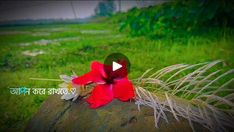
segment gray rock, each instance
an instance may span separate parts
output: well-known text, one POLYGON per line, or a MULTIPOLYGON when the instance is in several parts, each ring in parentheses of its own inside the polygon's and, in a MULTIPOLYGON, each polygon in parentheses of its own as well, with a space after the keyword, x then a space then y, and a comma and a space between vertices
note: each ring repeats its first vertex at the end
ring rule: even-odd
MULTIPOLYGON (((53 95, 48 98, 42 106, 37 113, 29 122, 25 130, 29 132, 33 132, 64 131, 148 131, 166 131, 170 132, 179 131, 192 131, 191 127, 186 119, 180 118, 179 122, 175 120, 172 114, 168 113, 166 114, 169 119, 169 123, 166 123, 163 119, 159 124, 159 128, 155 128, 154 121, 154 114, 153 109, 145 106, 141 106, 140 112, 134 102, 122 102, 117 100, 113 100, 112 102, 105 106, 101 107, 97 109, 90 109, 89 106, 84 99, 74 102, 61 100, 59 95, 53 95)), ((194 126, 196 130, 203 131, 207 131, 206 129, 195 123, 194 126)))

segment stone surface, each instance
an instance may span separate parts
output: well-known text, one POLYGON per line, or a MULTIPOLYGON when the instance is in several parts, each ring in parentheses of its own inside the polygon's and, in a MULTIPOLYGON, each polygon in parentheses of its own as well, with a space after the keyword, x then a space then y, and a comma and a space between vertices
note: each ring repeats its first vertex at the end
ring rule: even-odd
MULTIPOLYGON (((166 113, 169 119, 169 123, 166 123, 163 119, 159 124, 159 128, 155 128, 154 122, 153 109, 145 106, 141 106, 140 112, 134 102, 121 102, 117 100, 113 100, 109 105, 104 106, 97 109, 90 109, 88 104, 84 100, 80 100, 76 102, 66 101, 60 99, 60 96, 56 95, 52 95, 48 99, 42 106, 37 113, 29 122, 26 128, 26 131, 33 132, 37 132, 41 131, 45 132, 50 131, 148 131, 166 131, 170 132, 175 131, 192 131, 187 120, 180 118, 180 122, 177 122, 174 118, 170 113, 166 113)), ((199 129, 199 131, 207 131, 196 123, 195 125, 196 130, 199 129)))

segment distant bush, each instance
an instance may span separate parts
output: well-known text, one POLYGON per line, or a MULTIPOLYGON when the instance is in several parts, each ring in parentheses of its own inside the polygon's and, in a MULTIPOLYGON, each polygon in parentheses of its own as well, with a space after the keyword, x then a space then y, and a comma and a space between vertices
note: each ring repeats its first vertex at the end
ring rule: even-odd
POLYGON ((99 2, 95 9, 95 15, 98 16, 109 16, 113 14, 116 9, 116 7, 113 0, 104 0, 100 2, 99 2))
POLYGON ((122 16, 118 16, 120 21, 120 30, 122 31, 124 30, 130 32, 130 34, 134 36, 147 35, 154 35, 156 34, 161 35, 177 30, 190 31, 197 28, 201 27, 222 26, 226 26, 233 27, 234 23, 234 4, 228 0, 176 0, 178 1, 166 2, 162 4, 141 9, 134 8, 130 10, 122 16))

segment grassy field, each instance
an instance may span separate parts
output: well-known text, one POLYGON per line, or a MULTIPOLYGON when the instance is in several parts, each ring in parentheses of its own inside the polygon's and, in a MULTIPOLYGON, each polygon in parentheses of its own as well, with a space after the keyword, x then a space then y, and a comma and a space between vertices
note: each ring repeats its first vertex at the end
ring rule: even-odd
POLYGON ((186 63, 191 64, 220 59, 224 60, 228 69, 234 68, 234 29, 216 29, 202 30, 197 33, 190 33, 182 32, 158 38, 151 39, 146 37, 131 37, 126 33, 118 31, 118 27, 109 23, 90 23, 88 24, 70 24, 29 26, 9 27, 0 28, 0 101, 0 131, 23 131, 24 127, 28 120, 33 115, 48 96, 49 95, 41 95, 19 96, 10 94, 9 88, 14 87, 19 87, 23 86, 31 88, 44 87, 42 88, 58 87, 59 82, 41 81, 30 80, 31 77, 48 78, 59 78, 59 74, 66 74, 71 75, 73 71, 80 75, 90 70, 89 69, 90 61, 97 60, 103 62, 107 55, 114 52, 120 52, 128 56, 131 62, 131 72, 128 78, 133 79, 138 77, 147 69, 152 68, 159 69, 169 65, 180 63, 186 63), (33 57, 33 53, 42 53, 33 57))

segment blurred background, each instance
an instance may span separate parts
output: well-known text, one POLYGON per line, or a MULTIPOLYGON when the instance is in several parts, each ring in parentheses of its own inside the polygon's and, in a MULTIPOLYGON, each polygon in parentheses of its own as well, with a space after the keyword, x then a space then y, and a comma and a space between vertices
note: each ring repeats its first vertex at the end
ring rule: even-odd
POLYGON ((66 1, 1 1, 0 6, 1 15, 0 17, 0 21, 15 20, 24 20, 47 19, 75 19, 88 18, 97 15, 105 16, 113 13, 120 12, 125 12, 130 9, 134 7, 138 7, 140 8, 149 6, 164 2, 166 1, 158 0, 145 0, 147 1, 139 0, 115 0, 110 1, 92 0, 78 0, 74 1, 68 0, 64 0, 66 1))

